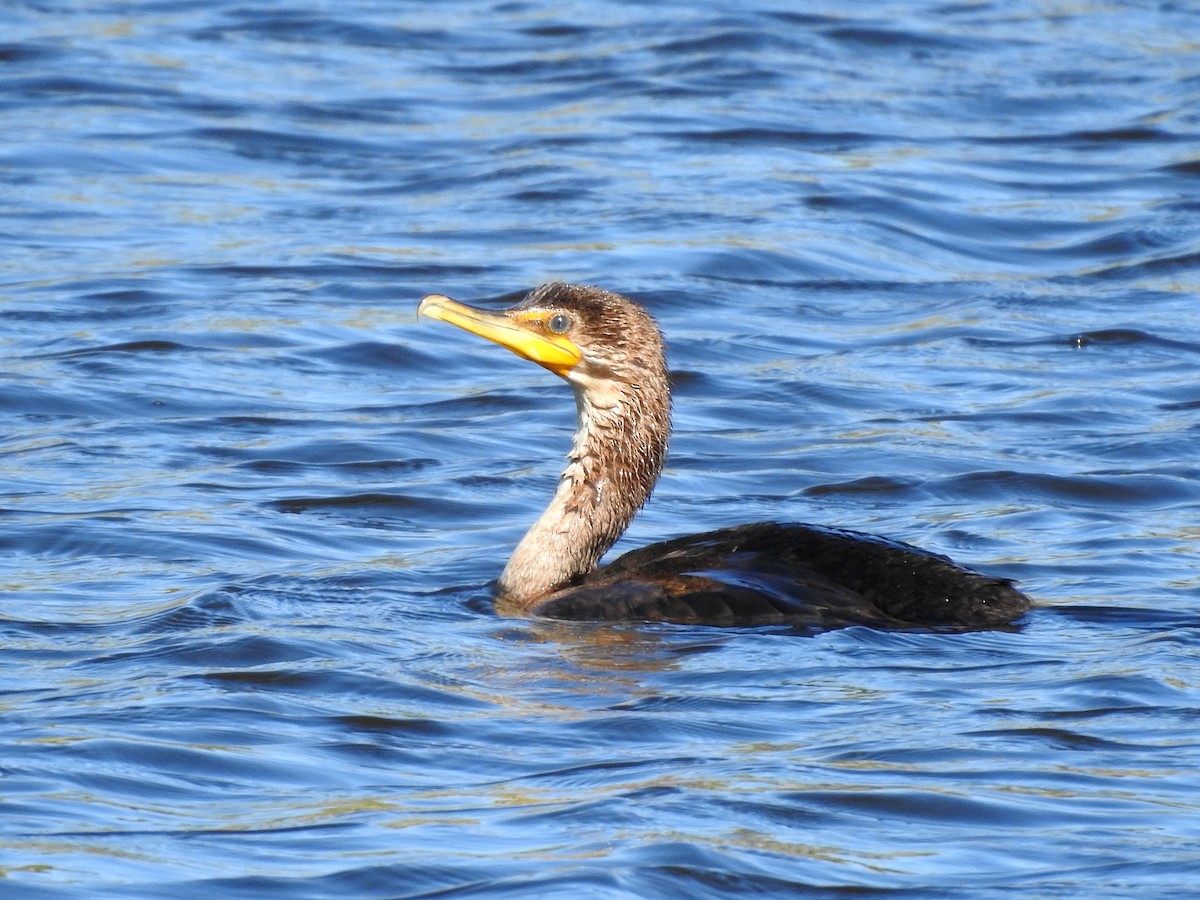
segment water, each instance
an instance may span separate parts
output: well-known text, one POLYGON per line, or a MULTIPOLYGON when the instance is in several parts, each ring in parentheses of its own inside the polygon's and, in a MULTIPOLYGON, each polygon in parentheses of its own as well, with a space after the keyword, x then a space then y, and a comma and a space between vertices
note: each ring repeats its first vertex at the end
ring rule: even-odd
POLYGON ((755 896, 1074 897, 1193 895, 1200 864, 1200 568, 1197 564, 1200 288, 1200 12, 1190 3, 788 3, 482 2, 272 5, 48 2, 7 4, 0 46, 0 342, 5 362, 0 390, 0 631, 0 892, 5 897, 690 897, 755 896), (618 547, 765 517, 875 530, 1017 579, 1040 604, 1015 633, 888 634, 855 627, 806 638, 774 631, 558 624, 497 618, 486 587, 548 495, 573 423, 569 392, 550 375, 454 329, 413 319, 422 293, 497 301, 552 278, 599 283, 643 299, 666 329, 677 383, 673 456, 654 499, 618 547))

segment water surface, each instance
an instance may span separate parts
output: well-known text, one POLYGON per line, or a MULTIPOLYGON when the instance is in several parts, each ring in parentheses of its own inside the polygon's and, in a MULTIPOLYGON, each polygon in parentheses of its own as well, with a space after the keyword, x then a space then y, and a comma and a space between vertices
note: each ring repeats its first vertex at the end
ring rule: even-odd
POLYGON ((5 362, 0 390, 0 692, 0 868, 4 897, 668 897, 883 895, 925 897, 1185 895, 1200 864, 1200 569, 1197 565, 1200 288, 1200 14, 1188 4, 1062 3, 695 4, 470 2, 346 3, 274 9, 227 3, 9 3, 0 48, 0 346, 5 362), (1040 604, 1015 631, 956 635, 571 625, 497 618, 488 585, 550 492, 573 422, 569 391, 549 374, 451 328, 413 318, 424 292, 498 304, 552 278, 597 283, 643 300, 666 330, 676 383, 675 436, 665 479, 618 548, 736 522, 779 517, 876 531, 1018 580, 1040 604))

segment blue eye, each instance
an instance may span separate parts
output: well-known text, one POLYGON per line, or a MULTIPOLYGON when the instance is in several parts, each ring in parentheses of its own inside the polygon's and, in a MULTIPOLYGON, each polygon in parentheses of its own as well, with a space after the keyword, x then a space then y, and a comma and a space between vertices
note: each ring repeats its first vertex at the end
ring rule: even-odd
POLYGON ((571 328, 571 318, 565 314, 560 313, 554 315, 548 320, 547 325, 550 331, 556 334, 564 334, 571 328))

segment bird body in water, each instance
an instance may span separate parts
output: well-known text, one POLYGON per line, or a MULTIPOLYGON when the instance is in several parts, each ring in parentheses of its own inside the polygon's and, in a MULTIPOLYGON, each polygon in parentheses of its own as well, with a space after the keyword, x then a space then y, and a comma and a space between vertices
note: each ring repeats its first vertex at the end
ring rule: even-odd
POLYGON ((602 568, 599 560, 624 531, 652 491, 665 462, 670 428, 670 391, 663 339, 649 312, 623 296, 593 287, 554 283, 535 289, 517 306, 500 312, 478 309, 435 293, 422 299, 417 314, 445 321, 495 342, 561 376, 574 388, 579 423, 567 463, 549 506, 517 545, 497 584, 497 609, 558 619, 753 625, 779 623, 815 629, 862 623, 881 628, 940 627, 966 629, 1006 625, 1028 610, 1032 602, 1007 579, 987 576, 956 565, 945 557, 878 536, 816 525, 768 522, 732 527, 653 544, 627 553, 602 568))

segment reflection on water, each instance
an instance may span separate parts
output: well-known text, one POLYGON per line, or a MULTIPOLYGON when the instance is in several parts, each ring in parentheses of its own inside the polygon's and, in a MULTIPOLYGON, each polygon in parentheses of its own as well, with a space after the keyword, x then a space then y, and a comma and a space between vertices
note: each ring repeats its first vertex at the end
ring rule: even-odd
POLYGON ((1197 394, 1196 13, 1188 7, 926 4, 847 10, 844 4, 663 7, 604 2, 578 6, 465 2, 379 8, 353 1, 337 7, 11 5, 0 46, 4 114, 2 287, 0 697, 5 725, 0 866, 6 897, 759 896, 862 889, 943 896, 1187 894, 1196 868, 1197 540, 1197 394), (666 330, 675 383, 675 435, 665 479, 616 551, 683 533, 763 518, 812 521, 884 533, 1018 579, 1041 604, 1015 632, 958 635, 594 626, 499 618, 488 585, 549 494, 574 421, 569 392, 551 377, 492 348, 414 322, 415 301, 430 290, 495 303, 552 278, 601 283, 645 301, 666 330))

